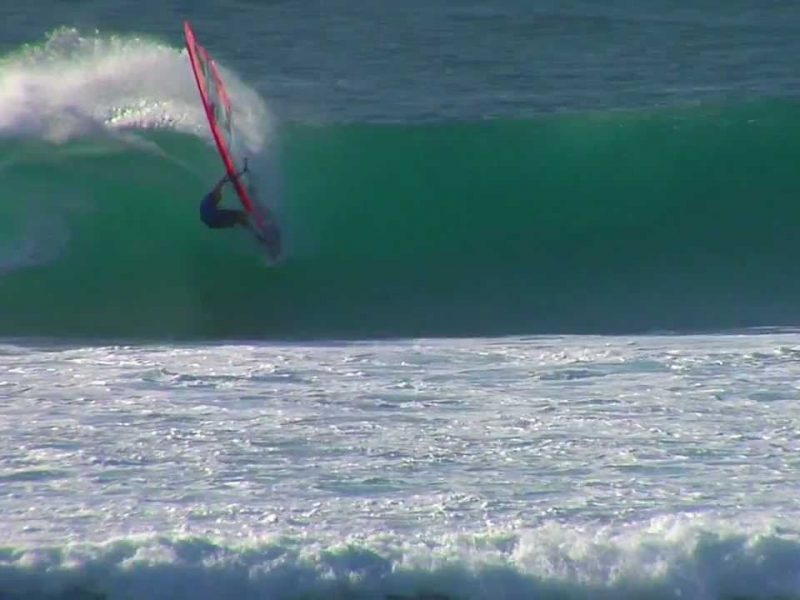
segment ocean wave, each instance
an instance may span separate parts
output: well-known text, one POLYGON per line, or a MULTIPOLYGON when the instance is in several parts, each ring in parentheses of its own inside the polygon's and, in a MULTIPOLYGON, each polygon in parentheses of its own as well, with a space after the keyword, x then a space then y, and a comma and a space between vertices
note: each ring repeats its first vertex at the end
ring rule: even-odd
POLYGON ((0 596, 5 600, 37 599, 180 600, 184 598, 356 599, 431 600, 630 598, 653 599, 690 598, 694 600, 799 598, 800 590, 797 575, 800 564, 800 541, 796 532, 768 521, 737 525, 695 517, 670 517, 624 526, 569 526, 550 523, 533 530, 494 532, 481 535, 455 534, 430 540, 418 535, 407 539, 389 533, 328 542, 311 537, 223 542, 198 537, 144 536, 114 540, 99 544, 67 543, 60 547, 6 548, 0 552, 0 596))
MULTIPOLYGON (((35 137, 54 143, 127 129, 165 129, 209 138, 208 127, 197 93, 186 52, 151 38, 133 35, 110 35, 94 32, 87 35, 74 28, 63 27, 50 32, 43 43, 28 45, 2 59, 0 73, 0 137, 35 137)), ((263 146, 271 118, 262 99, 233 72, 220 66, 236 107, 236 125, 244 146, 253 154, 263 146)))
POLYGON ((261 98, 226 70, 259 184, 259 199, 277 214, 286 251, 279 267, 267 269, 258 245, 241 232, 208 231, 199 223, 196 205, 222 172, 200 108, 185 52, 137 37, 82 36, 73 30, 58 30, 44 43, 5 57, 0 86, 0 248, 0 335, 120 338, 328 338, 685 331, 795 325, 800 321, 800 276, 796 233, 800 223, 800 181, 796 167, 800 152, 800 109, 790 102, 549 116, 536 119, 408 125, 284 123, 278 133, 261 98))

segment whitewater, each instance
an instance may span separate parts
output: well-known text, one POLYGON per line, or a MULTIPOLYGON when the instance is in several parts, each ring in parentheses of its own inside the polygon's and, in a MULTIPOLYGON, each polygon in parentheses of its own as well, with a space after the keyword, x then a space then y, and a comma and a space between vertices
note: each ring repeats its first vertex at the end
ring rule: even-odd
POLYGON ((437 340, 310 345, 103 346, 87 348, 3 345, 0 391, 15 400, 0 407, 1 523, 0 586, 5 598, 696 598, 785 598, 798 597, 797 406, 799 336, 791 331, 694 337, 576 337, 437 340))

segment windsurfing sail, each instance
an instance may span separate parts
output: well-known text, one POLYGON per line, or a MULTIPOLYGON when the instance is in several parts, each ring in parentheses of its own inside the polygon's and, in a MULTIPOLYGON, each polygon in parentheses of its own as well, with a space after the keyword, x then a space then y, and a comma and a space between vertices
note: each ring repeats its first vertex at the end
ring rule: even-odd
POLYGON ((219 70, 207 50, 199 44, 191 26, 187 20, 184 24, 185 41, 201 100, 209 123, 210 129, 226 171, 244 208, 251 217, 258 231, 258 236, 266 246, 273 259, 280 255, 280 236, 276 223, 269 211, 258 204, 254 185, 247 172, 247 159, 237 147, 233 120, 235 111, 219 70))

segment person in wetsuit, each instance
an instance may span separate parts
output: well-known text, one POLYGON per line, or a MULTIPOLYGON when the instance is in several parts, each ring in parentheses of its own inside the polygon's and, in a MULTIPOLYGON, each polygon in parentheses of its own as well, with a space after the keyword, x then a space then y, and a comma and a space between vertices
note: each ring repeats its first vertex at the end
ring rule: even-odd
POLYGON ((272 259, 277 259, 281 252, 281 233, 273 219, 269 214, 262 217, 262 225, 260 229, 254 225, 249 214, 243 210, 239 210, 220 208, 219 205, 222 199, 222 189, 225 184, 232 181, 248 171, 247 163, 245 162, 244 170, 234 175, 225 175, 203 199, 200 206, 200 219, 211 229, 230 228, 239 225, 251 231, 255 236, 267 249, 272 259))
POLYGON ((202 221, 210 228, 214 229, 234 227, 240 225, 247 228, 252 228, 246 211, 232 209, 220 208, 219 205, 222 199, 222 189, 225 184, 231 181, 230 175, 225 175, 203 199, 200 206, 200 216, 202 221))

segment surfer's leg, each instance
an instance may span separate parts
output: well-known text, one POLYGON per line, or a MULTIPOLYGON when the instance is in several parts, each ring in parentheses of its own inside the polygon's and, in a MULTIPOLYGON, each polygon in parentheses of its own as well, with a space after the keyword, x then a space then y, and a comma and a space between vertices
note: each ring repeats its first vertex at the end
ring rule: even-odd
POLYGON ((247 228, 251 228, 250 220, 246 212, 242 211, 236 211, 238 214, 238 223, 243 226, 247 228))
POLYGON ((210 227, 215 228, 230 228, 242 224, 242 216, 246 220, 246 215, 243 211, 228 209, 217 209, 213 215, 213 222, 209 224, 210 227))
POLYGON ((243 211, 241 211, 241 220, 239 224, 243 227, 250 231, 261 243, 265 243, 266 241, 265 237, 253 223, 248 215, 243 211))

